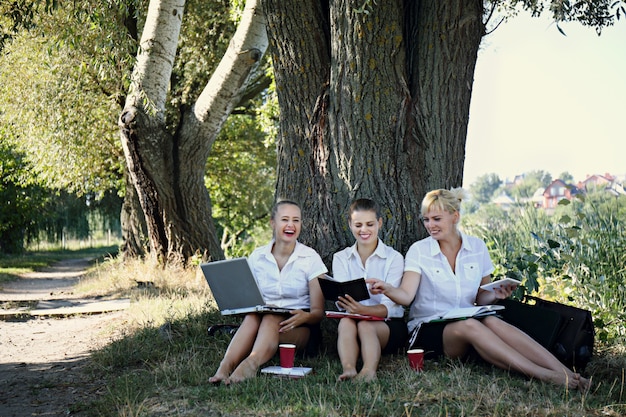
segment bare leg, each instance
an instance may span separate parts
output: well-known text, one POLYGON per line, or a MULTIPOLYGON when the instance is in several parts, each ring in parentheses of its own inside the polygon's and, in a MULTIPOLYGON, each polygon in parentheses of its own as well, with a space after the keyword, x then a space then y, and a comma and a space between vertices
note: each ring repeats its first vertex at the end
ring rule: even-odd
POLYGON ((390 333, 389 327, 384 322, 360 321, 357 325, 359 338, 361 345, 361 354, 363 361, 363 366, 356 378, 361 381, 367 382, 375 380, 378 366, 381 356, 382 348, 387 344, 390 333))
POLYGON ((264 314, 262 318, 254 344, 249 354, 235 369, 230 376, 225 382, 227 384, 240 382, 255 376, 259 367, 268 361, 273 357, 277 350, 279 343, 295 343, 298 349, 306 345, 310 334, 309 328, 303 327, 299 327, 292 330, 287 333, 279 333, 280 324, 286 317, 278 315, 264 314))
MULTIPOLYGON (((521 342, 517 339, 523 337, 517 334, 508 334, 511 330, 503 326, 499 327, 499 331, 507 333, 506 337, 495 333, 491 328, 477 320, 470 319, 451 323, 445 327, 443 335, 443 342, 446 355, 453 357, 461 357, 467 350, 468 346, 472 345, 485 360, 503 369, 512 369, 528 376, 560 385, 564 385, 570 388, 577 388, 580 383, 580 376, 563 367, 557 370, 545 366, 551 360, 543 357, 535 362, 513 346, 508 344, 505 340, 521 342)), ((551 355, 546 349, 541 355, 551 355)))
POLYGON ((219 367, 214 376, 208 380, 212 383, 219 383, 227 379, 232 371, 250 352, 257 335, 261 321, 261 317, 256 314, 247 314, 242 323, 235 334, 228 347, 224 357, 221 362, 219 367))
POLYGON ((252 348, 248 356, 239 363, 230 376, 225 382, 228 384, 240 382, 255 376, 258 369, 261 365, 270 360, 276 352, 279 342, 279 323, 285 318, 279 315, 263 314, 261 319, 252 348))
POLYGON ((488 317, 483 320, 483 323, 506 343, 531 361, 540 366, 560 373, 564 373, 569 379, 578 379, 577 387, 582 390, 587 390, 590 384, 589 380, 573 372, 564 365, 552 354, 528 335, 517 328, 495 317, 488 317))
POLYGON ((310 335, 310 330, 306 327, 298 327, 288 332, 279 334, 279 343, 286 343, 295 344, 298 351, 305 347, 308 342, 310 335))
POLYGON ((356 364, 359 353, 359 344, 357 338, 357 330, 356 321, 348 318, 342 318, 339 323, 338 328, 338 332, 337 347, 339 356, 343 370, 342 374, 338 378, 339 381, 347 380, 356 377, 357 373, 356 368, 356 364))

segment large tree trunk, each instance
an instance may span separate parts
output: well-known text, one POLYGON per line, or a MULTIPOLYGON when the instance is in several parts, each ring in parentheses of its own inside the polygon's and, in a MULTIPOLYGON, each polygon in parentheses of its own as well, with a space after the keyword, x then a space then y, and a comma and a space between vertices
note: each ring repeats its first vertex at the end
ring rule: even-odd
POLYGON ((239 26, 223 59, 194 106, 182 109, 181 121, 173 134, 166 130, 165 110, 166 100, 182 18, 184 1, 151 0, 133 77, 131 89, 119 121, 122 141, 130 176, 136 188, 146 221, 152 253, 163 262, 176 258, 184 260, 198 252, 208 259, 220 259, 224 257, 212 218, 211 202, 204 182, 205 166, 212 146, 222 125, 244 92, 248 80, 268 47, 264 17, 257 8, 255 0, 248 1, 239 26))
POLYGON ((483 0, 460 0, 440 1, 431 0, 427 1, 407 1, 407 29, 408 63, 411 93, 414 105, 412 112, 414 130, 411 137, 423 162, 423 167, 419 169, 421 186, 420 200, 424 193, 435 188, 446 188, 462 185, 466 138, 473 79, 479 45, 484 34, 483 13, 483 0))
POLYGON ((327 4, 311 0, 295 2, 264 0, 281 114, 278 148, 278 170, 277 196, 296 199, 304 205, 303 241, 317 249, 329 265, 333 252, 353 242, 346 221, 346 211, 351 199, 362 197, 375 198, 384 208, 384 240, 402 252, 413 242, 424 235, 419 219, 419 204, 425 192, 433 188, 447 188, 461 185, 471 89, 478 47, 483 33, 481 0, 362 2, 362 0, 335 0, 327 4), (365 4, 366 12, 357 10, 365 4))
POLYGON ((142 257, 146 255, 147 245, 147 232, 145 219, 135 187, 130 180, 127 169, 124 176, 125 179, 126 189, 122 206, 120 224, 121 222, 123 243, 120 249, 123 259, 142 257))

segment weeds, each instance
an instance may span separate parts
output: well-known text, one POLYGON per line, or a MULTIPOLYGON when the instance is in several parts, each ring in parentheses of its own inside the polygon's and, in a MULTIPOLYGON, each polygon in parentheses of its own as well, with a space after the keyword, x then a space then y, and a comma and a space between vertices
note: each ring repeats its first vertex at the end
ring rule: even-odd
POLYGON ((626 344, 625 324, 626 320, 626 294, 623 289, 626 284, 626 242, 626 198, 606 197, 602 194, 591 194, 584 197, 580 196, 572 202, 563 199, 551 215, 530 206, 523 206, 508 212, 493 207, 465 217, 463 223, 466 233, 478 235, 486 241, 496 268, 494 277, 510 276, 521 280, 525 285, 514 295, 519 299, 526 293, 587 309, 592 312, 598 339, 610 344, 626 344))
MULTIPOLYGON (((205 282, 197 281, 195 269, 160 272, 140 262, 127 268, 142 276, 153 274, 157 285, 146 290, 133 289, 134 275, 124 277, 134 300, 127 322, 127 330, 104 348, 93 353, 94 375, 108 380, 109 390, 88 407, 97 416, 295 416, 316 417, 363 416, 553 416, 622 415, 626 410, 623 405, 625 357, 623 347, 608 346, 601 349, 587 367, 587 372, 596 381, 591 392, 585 395, 478 363, 463 363, 456 361, 427 362, 423 373, 417 374, 410 370, 404 354, 382 357, 377 381, 370 383, 336 382, 341 369, 335 347, 336 329, 332 323, 323 323, 325 350, 316 358, 297 357, 297 366, 311 366, 315 372, 302 379, 283 379, 263 375, 233 386, 208 384, 232 337, 224 331, 209 336, 207 330, 211 325, 236 321, 221 316, 215 307, 205 282)), ((113 262, 100 268, 113 268, 113 274, 119 274, 122 267, 113 262)), ((266 365, 278 365, 276 357, 266 365)), ((99 276, 108 276, 104 270, 99 276)))
MULTIPOLYGON (((325 350, 316 358, 297 358, 297 366, 311 366, 315 372, 299 380, 275 378, 263 375, 233 386, 208 384, 208 379, 215 371, 230 341, 229 333, 217 332, 211 337, 206 330, 215 323, 237 324, 237 318, 224 318, 218 312, 207 285, 196 267, 185 269, 181 267, 155 268, 147 262, 133 261, 123 263, 113 258, 101 263, 80 285, 78 291, 89 294, 132 297, 132 304, 123 327, 112 332, 112 342, 93 353, 93 377, 106 380, 107 391, 82 408, 95 416, 301 416, 309 417, 444 416, 626 416, 626 345, 624 341, 624 292, 625 251, 616 249, 625 247, 623 225, 626 218, 622 201, 606 202, 593 200, 560 207, 552 217, 530 210, 513 213, 492 212, 486 219, 470 216, 465 221, 466 231, 484 238, 489 245, 497 276, 518 274, 527 284, 526 290, 592 309, 598 334, 595 355, 584 373, 593 380, 592 390, 585 394, 533 380, 480 363, 464 363, 448 360, 426 362, 424 372, 418 374, 410 370, 404 354, 383 357, 379 367, 378 379, 371 383, 336 382, 341 369, 336 350, 336 323, 325 319, 322 325, 325 350)), ((278 365, 277 356, 266 365, 278 365)))

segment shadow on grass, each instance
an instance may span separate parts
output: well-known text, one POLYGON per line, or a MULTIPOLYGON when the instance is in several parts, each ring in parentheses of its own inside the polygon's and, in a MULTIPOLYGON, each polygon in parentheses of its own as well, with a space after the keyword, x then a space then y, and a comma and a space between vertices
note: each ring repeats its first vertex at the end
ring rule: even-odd
POLYGON ((13 362, 0 364, 0 412, 3 417, 34 415, 88 415, 79 413, 86 411, 85 406, 93 398, 106 390, 104 381, 94 378, 85 371, 91 359, 83 357, 81 358, 70 358, 60 361, 41 363, 27 363, 13 362))
MULTIPOLYGON (((341 369, 336 350, 336 321, 323 321, 324 346, 320 355, 313 358, 298 357, 297 366, 313 367, 314 373, 297 380, 260 375, 256 378, 231 386, 209 384, 208 379, 215 371, 231 339, 229 332, 217 332, 211 337, 206 330, 214 324, 236 324, 235 319, 226 319, 214 310, 156 327, 147 327, 127 335, 93 355, 97 376, 109 379, 107 393, 88 405, 100 415, 174 415, 341 416, 426 416, 459 415, 475 416, 566 415, 576 416, 591 415, 623 416, 626 411, 623 399, 625 358, 608 351, 594 358, 587 369, 595 379, 591 393, 585 394, 536 381, 486 365, 445 360, 439 362, 427 361, 423 374, 417 374, 410 370, 404 354, 384 356, 379 367, 378 380, 368 384, 336 381, 341 369)), ((264 366, 278 365, 277 355, 264 366)))

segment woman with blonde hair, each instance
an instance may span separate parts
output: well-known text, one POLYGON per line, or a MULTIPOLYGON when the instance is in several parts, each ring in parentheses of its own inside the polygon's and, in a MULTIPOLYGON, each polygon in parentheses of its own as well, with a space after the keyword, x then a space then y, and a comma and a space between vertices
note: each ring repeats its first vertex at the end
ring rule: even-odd
POLYGON ((464 320, 429 323, 451 309, 479 305, 487 305, 510 296, 515 287, 509 285, 494 291, 486 291, 478 287, 490 282, 494 267, 490 259, 486 245, 481 239, 462 233, 458 228, 461 201, 464 197, 464 191, 458 188, 450 190, 440 189, 429 192, 423 200, 421 208, 422 220, 430 236, 413 244, 406 253, 404 272, 401 285, 397 288, 379 280, 370 280, 371 292, 380 292, 400 304, 410 306, 408 328, 413 334, 411 338, 412 346, 423 348, 431 357, 444 355, 451 358, 464 358, 472 349, 486 361, 502 369, 513 370, 532 378, 582 390, 588 390, 590 381, 566 367, 547 350, 525 333, 495 316, 488 316, 480 319, 472 318, 464 320))

